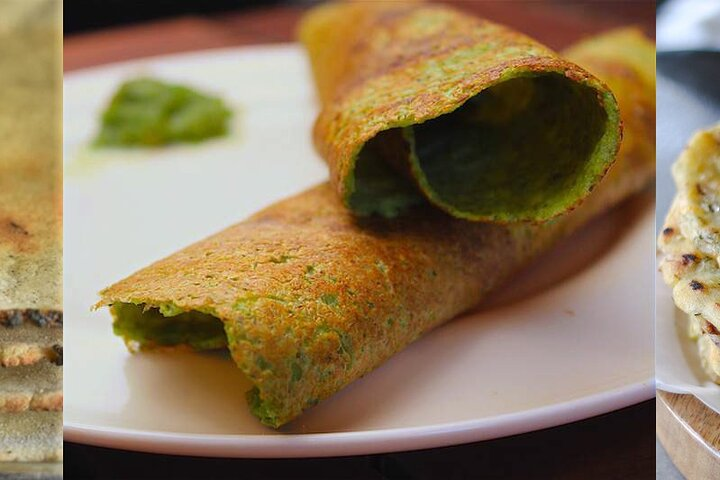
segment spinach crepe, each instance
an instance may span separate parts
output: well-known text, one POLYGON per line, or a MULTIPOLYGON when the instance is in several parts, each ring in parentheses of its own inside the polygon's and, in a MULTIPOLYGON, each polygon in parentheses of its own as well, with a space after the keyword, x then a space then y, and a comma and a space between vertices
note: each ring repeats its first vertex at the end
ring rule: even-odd
POLYGON ((462 13, 447 6, 409 2, 346 2, 323 5, 310 12, 301 24, 300 36, 309 53, 323 108, 314 129, 314 142, 331 169, 331 181, 345 205, 359 215, 376 214, 392 217, 425 199, 455 217, 501 223, 517 221, 543 221, 574 208, 590 193, 614 161, 621 137, 617 102, 607 87, 590 73, 529 38, 500 25, 462 13))
POLYGON ((280 426, 378 366, 426 332, 478 304, 487 293, 553 243, 648 183, 654 173, 655 91, 647 80, 654 76, 654 46, 635 31, 619 31, 577 46, 568 53, 617 90, 629 141, 621 150, 617 164, 584 204, 573 212, 542 224, 523 222, 505 225, 463 221, 426 204, 415 206, 399 218, 357 217, 343 205, 329 182, 266 208, 246 220, 154 264, 103 290, 98 306, 111 306, 115 333, 123 338, 131 351, 180 348, 202 350, 227 346, 236 364, 255 385, 246 396, 252 412, 267 426, 280 426), (631 48, 637 57, 607 53, 631 48))

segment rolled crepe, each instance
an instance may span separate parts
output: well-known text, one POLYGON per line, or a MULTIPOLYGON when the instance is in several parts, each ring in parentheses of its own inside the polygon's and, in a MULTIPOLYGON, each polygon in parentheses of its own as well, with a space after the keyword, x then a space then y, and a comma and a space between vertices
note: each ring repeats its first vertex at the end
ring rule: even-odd
POLYGON ((645 60, 655 54, 652 44, 633 31, 623 31, 574 48, 573 55, 583 59, 587 67, 616 87, 631 139, 609 176, 580 209, 547 223, 501 225, 462 221, 427 205, 417 206, 399 218, 357 217, 345 208, 328 182, 266 208, 248 219, 152 265, 102 291, 99 305, 109 305, 114 318, 114 332, 125 340, 130 350, 188 348, 199 350, 227 346, 235 362, 255 386, 247 395, 251 411, 265 424, 276 428, 375 368, 429 330, 478 304, 485 294, 542 251, 592 217, 648 183, 654 173, 654 89, 642 79, 652 75, 645 60), (605 53, 630 48, 644 61, 619 56, 614 60, 605 53))
POLYGON ((447 6, 410 2, 347 2, 324 5, 312 10, 301 23, 300 36, 309 54, 323 107, 313 131, 317 148, 330 167, 331 182, 345 205, 359 215, 376 214, 392 217, 425 199, 453 216, 471 220, 505 223, 516 221, 543 221, 574 208, 589 194, 614 161, 621 137, 618 107, 612 93, 593 75, 531 39, 502 26, 464 14, 447 6))

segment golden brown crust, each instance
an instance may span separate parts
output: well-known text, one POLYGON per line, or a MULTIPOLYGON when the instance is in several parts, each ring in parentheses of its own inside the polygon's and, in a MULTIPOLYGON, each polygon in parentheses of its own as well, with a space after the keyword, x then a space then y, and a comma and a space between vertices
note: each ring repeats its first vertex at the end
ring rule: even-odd
POLYGON ((29 410, 38 411, 63 411, 63 391, 57 391, 55 392, 50 392, 37 395, 32 398, 29 406, 29 410))
POLYGON ((226 323, 233 359, 272 400, 288 406, 286 421, 314 399, 326 397, 355 378, 362 376, 422 333, 475 304, 482 293, 501 281, 538 247, 517 244, 510 230, 450 219, 442 213, 427 211, 395 221, 365 220, 360 223, 347 212, 327 183, 262 211, 251 218, 143 270, 101 292, 103 304, 120 302, 153 305, 169 302, 183 310, 211 312, 226 323), (293 381, 293 369, 301 369, 302 381, 293 381), (290 384, 292 397, 286 397, 290 384))
POLYGON ((0 393, 0 412, 13 413, 28 411, 63 411, 63 392, 55 392, 33 394, 4 394, 0 393))
POLYGON ((56 344, 48 346, 34 344, 18 343, 7 345, 0 345, 0 366, 5 367, 13 367, 29 365, 46 360, 55 362, 58 356, 55 348, 56 344))

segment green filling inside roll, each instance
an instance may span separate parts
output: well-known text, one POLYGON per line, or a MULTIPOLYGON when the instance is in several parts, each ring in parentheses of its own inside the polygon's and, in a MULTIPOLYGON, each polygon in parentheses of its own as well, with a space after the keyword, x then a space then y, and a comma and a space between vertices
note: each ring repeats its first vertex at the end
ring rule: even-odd
MULTIPOLYGON (((151 349, 159 347, 188 346, 197 351, 225 348, 229 346, 231 351, 238 348, 247 348, 247 342, 253 343, 257 340, 249 340, 245 335, 241 324, 231 322, 226 330, 226 324, 214 315, 196 310, 184 311, 172 303, 162 303, 151 306, 147 304, 116 302, 110 308, 113 318, 113 332, 123 338, 131 350, 151 349)), ((245 394, 251 412, 265 424, 276 428, 287 421, 285 407, 276 395, 264 393, 256 385, 245 394)), ((332 344, 337 339, 337 355, 344 359, 344 368, 352 365, 354 355, 352 339, 348 333, 323 323, 316 328, 309 347, 325 344, 332 344)), ((302 379, 306 371, 317 369, 323 371, 323 375, 332 376, 335 367, 325 365, 321 362, 312 366, 304 353, 299 353, 288 360, 291 373, 290 386, 302 379)), ((258 352, 252 352, 252 367, 240 362, 239 367, 254 381, 254 373, 261 372, 261 376, 274 370, 274 365, 258 352)), ((318 403, 319 399, 313 397, 304 402, 304 408, 308 408, 318 403)))
POLYGON ((425 201, 415 186, 407 179, 393 170, 389 164, 383 160, 382 155, 375 149, 380 147, 384 132, 367 144, 360 153, 355 170, 355 179, 356 183, 354 193, 350 199, 352 211, 358 215, 365 216, 377 214, 387 218, 393 218, 401 214, 410 207, 425 201))
POLYGON ((222 320, 209 314, 196 311, 184 312, 180 311, 171 304, 163 305, 159 307, 147 307, 142 304, 116 303, 110 308, 114 318, 113 329, 114 333, 129 342, 136 342, 140 348, 144 346, 161 346, 188 345, 196 350, 204 350, 222 348, 227 345, 227 338, 222 320))
POLYGON ((617 145, 617 132, 608 128, 608 115, 602 102, 596 90, 557 73, 546 73, 510 78, 484 90, 452 112, 419 124, 403 126, 380 133, 363 147, 358 155, 350 204, 357 214, 379 214, 390 218, 402 213, 407 207, 421 202, 421 191, 434 203, 454 215, 468 219, 489 218, 500 222, 549 218, 565 211, 583 198, 604 173, 617 145))

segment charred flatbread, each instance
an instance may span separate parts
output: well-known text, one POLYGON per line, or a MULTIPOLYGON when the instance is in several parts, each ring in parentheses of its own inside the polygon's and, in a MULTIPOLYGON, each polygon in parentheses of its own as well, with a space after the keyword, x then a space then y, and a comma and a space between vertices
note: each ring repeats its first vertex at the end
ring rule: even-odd
POLYGON ((660 262, 660 269, 666 283, 672 287, 673 299, 678 308, 688 314, 689 320, 688 330, 691 337, 697 341, 703 367, 712 380, 720 383, 720 275, 719 255, 720 251, 720 177, 720 125, 694 135, 687 147, 673 166, 672 173, 678 189, 658 239, 659 248, 663 255, 660 262))

